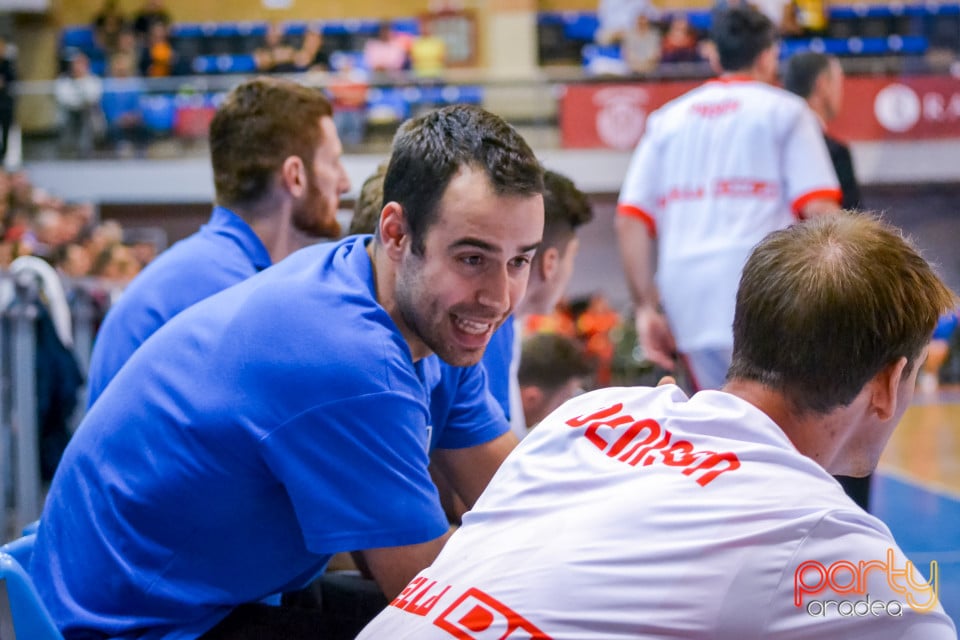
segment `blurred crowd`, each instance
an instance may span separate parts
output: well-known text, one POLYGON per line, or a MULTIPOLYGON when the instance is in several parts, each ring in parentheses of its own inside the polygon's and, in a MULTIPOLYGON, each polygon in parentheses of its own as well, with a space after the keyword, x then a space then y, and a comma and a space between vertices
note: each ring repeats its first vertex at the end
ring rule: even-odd
POLYGON ((156 246, 149 242, 125 243, 123 229, 114 221, 99 221, 95 206, 88 202, 67 202, 32 184, 26 171, 7 172, 0 170, 0 221, 0 268, 7 268, 15 258, 27 255, 37 256, 47 261, 65 277, 75 278, 96 277, 121 285, 133 278, 156 254, 156 246))

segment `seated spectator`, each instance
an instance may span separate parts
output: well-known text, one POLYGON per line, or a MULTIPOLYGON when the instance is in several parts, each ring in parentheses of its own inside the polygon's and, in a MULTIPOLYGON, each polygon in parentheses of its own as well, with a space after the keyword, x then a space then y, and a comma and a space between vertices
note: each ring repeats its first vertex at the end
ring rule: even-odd
POLYGON ((405 41, 396 36, 392 31, 389 23, 385 21, 379 25, 377 36, 366 41, 363 50, 363 58, 365 67, 372 73, 389 74, 394 74, 406 68, 408 64, 408 48, 405 41))
POLYGON ((638 74, 646 74, 655 70, 660 61, 662 37, 658 28, 651 22, 649 13, 639 13, 631 28, 624 32, 621 45, 622 54, 631 71, 638 74))
POLYGON ((161 21, 154 21, 150 27, 146 44, 142 51, 139 68, 142 76, 152 78, 171 76, 175 62, 175 53, 169 39, 167 24, 161 21))
POLYGON ((330 66, 329 56, 323 47, 322 27, 310 25, 306 30, 301 47, 294 54, 292 62, 295 71, 327 71, 330 66))
POLYGON ((660 59, 662 63, 697 62, 702 59, 698 50, 698 38, 691 26, 685 13, 675 13, 671 18, 668 25, 667 31, 662 40, 660 59))
POLYGON ((60 132, 60 146, 63 153, 80 157, 87 157, 92 153, 96 141, 102 134, 105 128, 103 114, 101 108, 102 80, 91 72, 88 56, 79 51, 74 51, 70 53, 67 72, 59 76, 55 81, 54 90, 61 125, 60 132))
POLYGON ((294 63, 296 49, 286 41, 284 27, 279 22, 272 22, 268 24, 263 44, 254 51, 254 59, 257 70, 263 72, 289 73, 297 70, 294 63))
POLYGON ((341 58, 340 66, 329 79, 328 88, 334 109, 334 121, 343 144, 353 147, 363 143, 366 125, 366 106, 368 85, 366 72, 354 66, 352 56, 346 55, 341 58))
POLYGON ((600 0, 597 11, 597 16, 599 24, 594 38, 596 43, 602 45, 610 45, 622 42, 627 32, 632 30, 638 16, 647 12, 651 9, 649 0, 600 0))
POLYGON ((133 23, 133 27, 138 38, 141 42, 146 43, 148 39, 153 25, 158 22, 163 24, 168 27, 172 22, 170 14, 163 5, 163 0, 145 0, 144 3, 135 15, 133 23))
POLYGON ((128 21, 120 9, 116 0, 104 0, 103 4, 93 19, 93 32, 95 45, 108 56, 116 51, 120 34, 129 26, 128 21))
POLYGON ((532 429, 554 410, 568 400, 582 392, 593 372, 593 368, 581 345, 573 339, 556 333, 538 333, 523 339, 518 375, 524 417, 528 428, 532 429))
POLYGON ((442 38, 432 33, 428 23, 423 23, 421 29, 421 35, 414 38, 411 44, 409 53, 410 59, 410 65, 414 75, 420 78, 436 78, 441 75, 446 65, 446 43, 442 38))
POLYGON ((125 156, 135 152, 142 152, 148 140, 149 132, 143 120, 143 112, 140 102, 145 89, 142 79, 135 76, 136 63, 132 57, 125 53, 116 53, 110 58, 109 77, 104 84, 104 91, 102 101, 102 108, 106 121, 106 139, 114 150, 125 156))

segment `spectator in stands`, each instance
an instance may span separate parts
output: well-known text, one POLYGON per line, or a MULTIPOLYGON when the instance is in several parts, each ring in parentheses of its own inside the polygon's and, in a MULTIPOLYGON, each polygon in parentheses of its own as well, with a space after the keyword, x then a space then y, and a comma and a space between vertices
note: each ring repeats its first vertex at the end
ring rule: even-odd
POLYGON ((649 12, 651 8, 649 0, 600 0, 597 12, 598 28, 595 34, 595 41, 601 45, 609 45, 621 42, 626 32, 632 29, 638 16, 649 12))
POLYGON ((14 85, 17 79, 13 48, 4 36, 0 36, 0 170, 5 166, 9 139, 9 133, 12 126, 15 110, 14 85))
POLYGON ((309 25, 306 29, 300 49, 295 52, 293 58, 293 66, 295 71, 328 71, 330 66, 329 56, 323 46, 323 31, 321 25, 309 25))
POLYGON ((139 40, 144 43, 148 42, 149 35, 154 24, 159 22, 169 27, 172 22, 171 16, 165 7, 163 0, 144 0, 143 4, 134 17, 133 26, 135 32, 139 40))
POLYGON ((353 57, 349 55, 339 56, 339 64, 328 80, 328 88, 334 108, 334 120, 341 138, 346 146, 355 147, 363 142, 366 126, 368 80, 366 71, 355 66, 353 57))
POLYGON ((158 20, 151 23, 147 36, 147 41, 142 51, 140 62, 140 71, 143 76, 152 78, 167 77, 171 75, 176 62, 175 53, 168 36, 168 24, 158 20))
POLYGON ((293 46, 286 41, 284 28, 282 24, 274 21, 269 23, 264 38, 263 44, 254 51, 254 59, 257 70, 261 72, 267 72, 288 73, 297 70, 294 62, 297 51, 293 46))
POLYGON ((685 13, 679 12, 673 14, 668 23, 667 31, 663 37, 661 45, 660 59, 661 63, 688 63, 702 61, 698 48, 698 39, 685 13))
POLYGON ((91 154, 97 141, 104 132, 105 125, 101 108, 102 88, 102 80, 91 72, 88 57, 81 51, 75 50, 69 54, 68 71, 57 78, 54 87, 54 93, 59 111, 61 125, 60 134, 60 146, 63 153, 85 158, 91 154))
POLYGON ((622 54, 628 66, 633 73, 640 74, 647 74, 655 70, 660 61, 662 37, 657 26, 652 23, 648 12, 641 12, 637 17, 631 28, 625 31, 622 39, 621 48, 622 54))
POLYGON ((421 21, 420 34, 413 38, 409 51, 410 65, 414 75, 421 79, 430 79, 439 78, 446 66, 446 42, 432 31, 431 22, 421 21))
POLYGON ((364 43, 363 54, 364 65, 372 74, 380 74, 388 76, 397 74, 408 66, 408 48, 404 40, 396 36, 393 32, 389 22, 383 21, 379 26, 376 37, 369 39, 364 43))
POLYGON ((804 98, 819 120, 824 133, 824 138, 840 183, 842 195, 842 208, 849 210, 862 209, 861 190, 855 174, 851 152, 847 144, 827 133, 827 126, 840 112, 843 100, 844 72, 837 57, 810 51, 795 54, 788 60, 784 77, 784 88, 804 98))
POLYGON ((130 26, 124 14, 119 8, 117 0, 105 0, 94 17, 92 25, 95 45, 108 57, 117 50, 119 35, 130 26))
POLYGON ((128 54, 119 52, 112 55, 109 62, 109 77, 104 83, 102 106, 107 128, 106 137, 113 150, 125 157, 143 152, 148 141, 149 131, 144 122, 141 101, 145 88, 142 79, 135 76, 136 60, 128 54))
POLYGON ((940 384, 940 373, 945 363, 949 358, 954 335, 960 322, 960 308, 956 308, 942 314, 933 333, 928 349, 927 356, 923 363, 921 372, 918 378, 918 388, 920 392, 927 395, 935 393, 938 389, 940 384))
POLYGON ((582 392, 594 370, 581 345, 575 340, 557 333, 538 333, 525 338, 523 342, 518 373, 519 384, 524 416, 528 429, 532 429, 560 405, 582 392))
MULTIPOLYGON (((360 549, 387 599, 395 598, 413 575, 429 563, 447 538, 448 525, 427 472, 430 430, 427 377, 441 359, 483 382, 477 364, 490 335, 524 293, 529 266, 543 231, 542 169, 526 142, 501 119, 476 107, 456 104, 407 123, 396 136, 384 185, 384 205, 376 238, 354 237, 310 247, 187 310, 146 341, 119 373, 77 428, 47 496, 29 569, 40 595, 64 635, 280 639, 323 638, 330 615, 262 604, 263 598, 311 579, 324 568, 332 553, 360 549)), ((504 432, 492 440, 465 448, 452 439, 444 457, 470 505, 477 499, 497 467, 474 463, 478 447, 499 454, 516 440, 504 432)), ((473 428, 495 422, 498 414, 480 409, 469 422, 473 428)), ((454 405, 457 413, 477 404, 473 393, 454 405)), ((292 162, 295 176, 305 174, 301 164, 292 162)))
POLYGON ((169 249, 137 278, 107 315, 94 345, 89 374, 89 397, 91 405, 138 346, 177 313, 197 302, 249 277, 318 238, 338 237, 340 228, 335 216, 340 196, 350 185, 340 160, 342 149, 333 121, 330 104, 320 92, 280 78, 262 77, 239 84, 228 94, 212 120, 209 136, 217 203, 210 220, 200 231, 169 249))

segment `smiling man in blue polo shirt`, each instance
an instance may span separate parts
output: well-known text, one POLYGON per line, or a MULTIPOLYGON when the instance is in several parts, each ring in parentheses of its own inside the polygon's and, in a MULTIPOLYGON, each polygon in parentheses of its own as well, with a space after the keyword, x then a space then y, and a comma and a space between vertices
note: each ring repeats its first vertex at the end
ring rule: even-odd
MULTIPOLYGON (((481 109, 462 105, 443 109, 407 123, 398 131, 384 185, 384 205, 376 239, 362 236, 305 248, 263 272, 184 311, 161 328, 138 349, 87 414, 67 448, 48 495, 31 564, 38 591, 66 638, 320 638, 324 627, 321 613, 258 604, 267 595, 300 587, 322 570, 332 553, 362 549, 370 571, 389 599, 436 556, 446 537, 447 523, 427 471, 430 391, 425 370, 435 356, 482 377, 478 363, 490 338, 523 295, 543 230, 542 169, 529 147, 509 125, 481 109)), ((516 441, 505 427, 502 436, 472 447, 437 450, 457 492, 472 505, 497 468, 464 461, 501 459, 516 441)))
POLYGON ((316 239, 337 237, 340 229, 335 216, 341 194, 349 190, 349 182, 340 160, 342 149, 334 124, 330 104, 321 92, 287 80, 262 77, 238 85, 228 95, 212 121, 209 135, 217 204, 208 223, 195 234, 171 247, 134 279, 108 313, 98 333, 88 373, 88 406, 93 404, 110 381, 139 346, 168 320, 194 303, 242 281, 316 239))

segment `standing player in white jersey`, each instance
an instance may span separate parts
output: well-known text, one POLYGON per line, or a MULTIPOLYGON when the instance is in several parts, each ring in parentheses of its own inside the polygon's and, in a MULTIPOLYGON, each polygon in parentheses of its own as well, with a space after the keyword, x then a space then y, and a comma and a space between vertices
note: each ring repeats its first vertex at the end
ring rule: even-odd
POLYGON ((916 378, 938 315, 956 303, 949 290, 898 231, 868 215, 813 219, 771 234, 757 246, 744 267, 736 304, 733 361, 725 388, 686 396, 677 386, 608 388, 578 396, 549 415, 509 456, 432 565, 420 573, 360 635, 357 640, 636 640, 957 640, 955 627, 940 605, 936 563, 912 565, 883 523, 853 504, 830 474, 869 474, 913 396, 916 378))
POLYGON ((777 76, 778 52, 775 28, 769 19, 752 7, 738 7, 716 12, 711 32, 722 74, 651 114, 626 176, 619 198, 617 222, 619 244, 635 309, 638 340, 649 360, 671 371, 677 354, 684 359, 696 389, 721 387, 730 361, 732 342, 731 328, 737 279, 750 249, 767 234, 803 218, 839 210, 840 189, 815 116, 800 98, 772 85, 777 76))

